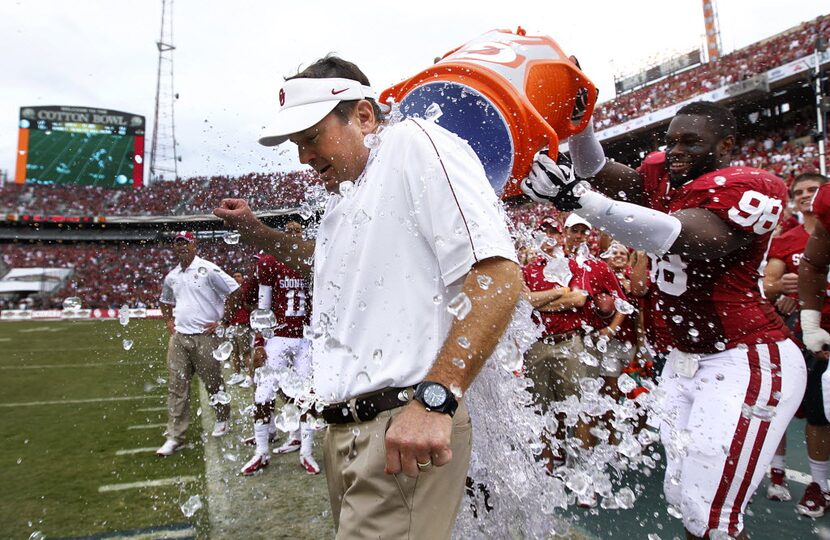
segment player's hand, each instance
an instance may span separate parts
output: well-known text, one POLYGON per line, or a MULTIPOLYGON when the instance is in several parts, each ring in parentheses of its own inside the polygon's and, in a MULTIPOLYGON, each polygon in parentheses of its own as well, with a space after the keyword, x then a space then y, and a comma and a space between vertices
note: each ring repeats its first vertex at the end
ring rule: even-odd
POLYGON ((785 273, 781 278, 782 290, 783 294, 798 294, 798 273, 785 273))
POLYGON ((420 402, 411 401, 398 416, 393 419, 385 435, 386 461, 385 474, 396 474, 403 472, 406 476, 414 478, 423 472, 428 472, 431 467, 439 467, 451 462, 452 452, 450 447, 453 418, 446 414, 428 411, 420 402), (419 468, 418 464, 430 463, 430 467, 419 468))
POLYGON ((214 321, 209 323, 205 325, 202 333, 205 335, 212 335, 221 324, 222 323, 218 321, 214 321))
POLYGON ((176 334, 175 333, 175 324, 173 320, 169 319, 165 321, 166 327, 170 335, 176 334))
POLYGON ((573 194, 573 190, 580 182, 576 179, 569 159, 560 153, 556 162, 550 158, 547 150, 542 150, 536 154, 529 176, 522 181, 521 186, 522 191, 536 202, 551 202, 559 211, 571 211, 581 207, 577 196, 573 194))
POLYGON ((814 352, 820 352, 830 347, 830 334, 825 329, 821 328, 821 312, 817 310, 807 309, 802 309, 801 314, 802 340, 805 346, 810 350, 814 352))
POLYGON ((782 295, 775 301, 775 306, 779 313, 783 315, 788 316, 792 314, 798 307, 798 301, 791 297, 782 295))
POLYGON ((241 235, 246 236, 252 233, 260 223, 246 201, 243 199, 223 199, 219 207, 214 210, 214 214, 225 222, 226 225, 239 231, 241 235))

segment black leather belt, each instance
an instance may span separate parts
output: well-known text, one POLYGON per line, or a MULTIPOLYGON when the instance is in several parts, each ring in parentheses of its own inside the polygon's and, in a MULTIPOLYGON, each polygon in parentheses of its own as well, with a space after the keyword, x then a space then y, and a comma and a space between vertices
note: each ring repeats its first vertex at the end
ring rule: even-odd
POLYGON ((359 396, 348 401, 329 405, 317 414, 328 424, 344 424, 356 422, 365 422, 373 419, 381 412, 399 407, 409 402, 414 394, 414 387, 405 387, 401 388, 388 388, 378 392, 363 396, 359 396))
POLYGON ((571 339, 575 336, 580 335, 580 336, 584 335, 584 331, 582 329, 578 329, 572 331, 559 334, 551 335, 543 337, 542 340, 545 344, 551 345, 560 343, 571 339))

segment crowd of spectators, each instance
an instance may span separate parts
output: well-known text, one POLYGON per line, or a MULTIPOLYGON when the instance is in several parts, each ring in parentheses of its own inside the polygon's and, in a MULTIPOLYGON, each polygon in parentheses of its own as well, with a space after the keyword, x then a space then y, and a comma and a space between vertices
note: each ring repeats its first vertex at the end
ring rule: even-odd
POLYGON ((594 114, 595 129, 599 131, 671 105, 696 95, 746 79, 797 59, 813 54, 817 34, 823 35, 825 41, 830 40, 830 17, 823 16, 803 24, 791 30, 723 56, 715 62, 705 64, 670 76, 644 87, 619 96, 612 100, 597 105, 594 114))
POLYGON ((87 186, 6 184, 0 191, 0 212, 22 214, 84 216, 141 216, 209 214, 224 197, 239 197, 247 199, 255 209, 262 210, 295 207, 303 199, 305 188, 316 181, 313 172, 298 172, 264 174, 254 173, 236 177, 219 176, 182 179, 175 181, 161 181, 139 188, 113 189, 87 186))
MULTIPOLYGON (((59 288, 46 295, 34 295, 29 305, 33 309, 53 309, 60 308, 64 299, 73 296, 81 298, 84 308, 117 308, 125 304, 132 306, 157 307, 163 279, 167 272, 178 263, 170 246, 165 244, 110 243, 34 244, 6 244, 0 247, 2 262, 7 268, 40 267, 59 267, 72 269, 73 273, 59 288)), ((221 241, 204 241, 199 243, 198 256, 213 261, 229 273, 240 269, 246 275, 255 268, 254 250, 241 244, 229 245, 221 241)), ((18 302, 0 301, 0 309, 18 308, 18 302)))

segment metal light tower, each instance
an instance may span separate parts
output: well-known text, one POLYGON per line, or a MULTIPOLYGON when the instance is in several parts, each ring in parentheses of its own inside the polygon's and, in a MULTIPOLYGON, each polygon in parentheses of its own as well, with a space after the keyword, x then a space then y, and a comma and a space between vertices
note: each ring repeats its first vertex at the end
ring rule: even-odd
POLYGON ((718 18, 715 0, 703 0, 703 6, 704 22, 706 33, 708 63, 712 63, 716 61, 720 58, 721 50, 721 44, 718 18))
POLYGON ((164 179, 176 179, 178 159, 175 132, 174 107, 179 95, 174 92, 173 61, 173 52, 175 48, 173 44, 173 0, 162 0, 162 13, 160 37, 157 46, 159 52, 153 135, 152 142, 150 168, 150 178, 153 182, 164 179))

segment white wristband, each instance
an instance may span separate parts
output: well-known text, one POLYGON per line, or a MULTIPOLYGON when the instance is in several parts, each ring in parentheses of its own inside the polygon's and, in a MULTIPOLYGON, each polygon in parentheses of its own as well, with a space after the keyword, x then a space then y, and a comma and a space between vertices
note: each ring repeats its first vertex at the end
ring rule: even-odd
POLYGON ((597 192, 590 190, 579 198, 580 208, 574 212, 624 245, 659 256, 667 253, 681 232, 681 222, 671 215, 631 203, 613 200, 597 192))
POLYGON ((265 285, 259 285, 258 298, 258 309, 270 310, 272 303, 272 287, 265 285))
POLYGON ((821 328, 821 311, 810 309, 802 309, 800 313, 800 318, 802 331, 814 331, 821 328))

